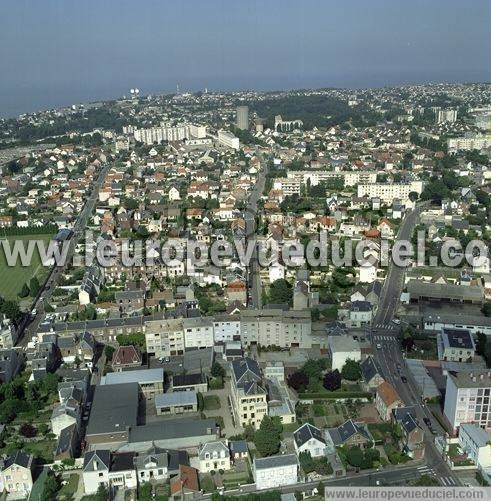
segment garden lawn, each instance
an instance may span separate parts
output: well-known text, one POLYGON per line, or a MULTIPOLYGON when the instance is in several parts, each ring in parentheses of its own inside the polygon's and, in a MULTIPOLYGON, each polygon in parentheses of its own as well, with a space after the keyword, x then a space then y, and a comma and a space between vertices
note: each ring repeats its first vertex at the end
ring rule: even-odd
MULTIPOLYGON (((33 253, 32 261, 29 266, 23 267, 19 258, 15 267, 8 266, 3 246, 3 243, 0 247, 0 275, 2 278, 0 281, 0 295, 7 299, 16 300, 20 291, 24 283, 28 284, 31 278, 36 275, 41 285, 49 273, 49 268, 43 267, 41 261, 37 247, 33 253)), ((26 250, 30 240, 41 240, 46 243, 50 241, 52 236, 44 234, 45 235, 33 235, 11 236, 5 237, 10 244, 11 250, 16 240, 22 241, 26 250)), ((0 239, 5 241, 5 238, 0 239)))
MULTIPOLYGON (((79 474, 71 474, 67 482, 61 489, 58 494, 58 498, 61 500, 71 500, 77 491, 79 480, 79 474)), ((66 478, 63 479, 66 480, 66 478)))
POLYGON ((204 398, 204 410, 207 411, 212 410, 216 410, 220 409, 221 406, 219 397, 215 395, 205 395, 204 398))

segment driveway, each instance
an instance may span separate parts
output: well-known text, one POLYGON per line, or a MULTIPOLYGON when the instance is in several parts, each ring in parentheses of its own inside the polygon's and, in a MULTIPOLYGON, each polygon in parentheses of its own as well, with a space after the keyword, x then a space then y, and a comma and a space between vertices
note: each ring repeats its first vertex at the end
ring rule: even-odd
POLYGON ((235 426, 232 416, 232 411, 227 397, 231 394, 230 380, 226 377, 224 387, 225 388, 217 390, 209 390, 205 395, 216 395, 220 400, 220 409, 216 410, 205 411, 204 413, 206 417, 222 416, 224 423, 224 428, 221 432, 227 437, 228 437, 242 433, 243 429, 239 426, 235 426))

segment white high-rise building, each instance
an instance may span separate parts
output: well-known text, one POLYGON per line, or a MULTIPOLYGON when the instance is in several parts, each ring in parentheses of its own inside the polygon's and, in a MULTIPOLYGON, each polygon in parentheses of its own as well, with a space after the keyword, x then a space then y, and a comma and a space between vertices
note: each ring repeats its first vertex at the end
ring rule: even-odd
POLYGON ((238 138, 231 133, 227 131, 223 130, 219 130, 218 133, 218 138, 219 144, 220 144, 227 147, 238 150, 240 147, 239 138, 238 138))
POLYGON ((243 130, 248 130, 249 126, 249 110, 247 106, 237 106, 236 111, 237 118, 236 119, 236 125, 238 129, 243 130))
POLYGON ((436 121, 437 123, 441 123, 445 122, 454 123, 457 119, 457 110, 453 109, 441 110, 441 109, 437 111, 436 112, 436 121))
POLYGON ((475 423, 483 428, 487 430, 491 430, 491 371, 481 371, 477 372, 462 372, 454 373, 450 372, 447 377, 444 410, 444 414, 455 432, 462 423, 475 423))

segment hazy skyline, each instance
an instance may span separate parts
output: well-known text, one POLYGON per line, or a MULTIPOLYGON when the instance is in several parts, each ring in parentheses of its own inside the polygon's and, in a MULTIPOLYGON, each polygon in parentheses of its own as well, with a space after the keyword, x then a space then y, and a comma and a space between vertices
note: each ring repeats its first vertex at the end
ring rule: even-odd
POLYGON ((410 2, 382 0, 314 1, 256 1, 248 2, 206 1, 168 2, 144 0, 132 1, 19 1, 2 1, 0 58, 2 65, 0 84, 0 116, 11 116, 23 112, 86 101, 120 97, 132 87, 139 87, 143 94, 174 91, 178 82, 183 91, 205 89, 238 90, 252 88, 260 90, 319 87, 364 87, 435 81, 491 81, 490 31, 491 21, 491 1, 476 0, 468 4, 456 0, 414 1, 410 2))

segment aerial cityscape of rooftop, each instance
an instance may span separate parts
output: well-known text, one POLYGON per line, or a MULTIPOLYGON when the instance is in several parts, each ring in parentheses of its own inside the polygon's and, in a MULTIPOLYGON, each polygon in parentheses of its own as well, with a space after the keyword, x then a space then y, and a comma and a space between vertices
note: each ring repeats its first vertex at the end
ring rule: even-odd
POLYGON ((92 2, 8 2, 0 21, 5 40, 0 49, 4 70, 0 83, 0 500, 133 500, 292 501, 304 499, 491 498, 491 56, 491 3, 476 0, 471 10, 458 1, 238 2, 92 2))

